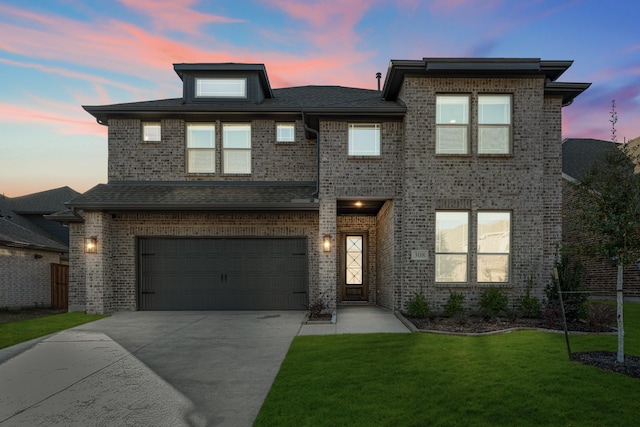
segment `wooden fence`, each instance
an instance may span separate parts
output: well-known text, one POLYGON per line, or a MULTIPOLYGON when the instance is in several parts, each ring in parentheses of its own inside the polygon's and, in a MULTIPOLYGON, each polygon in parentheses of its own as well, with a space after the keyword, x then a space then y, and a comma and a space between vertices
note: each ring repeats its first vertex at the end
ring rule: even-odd
POLYGON ((52 263, 51 266, 51 307, 55 309, 68 309, 68 295, 69 273, 69 265, 56 264, 52 263))

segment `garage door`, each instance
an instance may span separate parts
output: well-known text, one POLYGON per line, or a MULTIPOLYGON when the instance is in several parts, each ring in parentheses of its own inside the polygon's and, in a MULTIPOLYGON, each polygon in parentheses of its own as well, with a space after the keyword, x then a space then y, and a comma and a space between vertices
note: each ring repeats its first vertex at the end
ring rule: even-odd
POLYGON ((209 239, 163 238, 140 238, 138 247, 139 261, 139 310, 238 310, 287 309, 302 310, 307 302, 308 279, 307 242, 305 238, 231 238, 209 239))

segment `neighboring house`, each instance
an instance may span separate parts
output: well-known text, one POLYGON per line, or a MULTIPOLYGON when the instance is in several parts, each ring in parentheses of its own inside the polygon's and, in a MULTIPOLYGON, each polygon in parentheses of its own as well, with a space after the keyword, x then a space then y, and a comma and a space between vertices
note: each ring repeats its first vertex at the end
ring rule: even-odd
MULTIPOLYGON (((562 240, 569 250, 574 250, 584 237, 572 222, 576 193, 572 185, 583 180, 587 172, 603 159, 608 151, 620 149, 621 144, 609 141, 594 139, 565 139, 562 144, 563 172, 563 235, 562 240)), ((616 294, 617 266, 603 257, 581 259, 583 266, 583 283, 586 290, 591 291, 592 298, 614 298, 616 294)), ((624 271, 624 292, 625 298, 640 298, 640 264, 627 267, 624 271)), ((631 144, 640 142, 639 139, 628 142, 631 144)))
POLYGON ((42 306, 47 307, 51 305, 51 264, 68 264, 68 229, 56 222, 48 221, 44 217, 65 208, 65 203, 80 194, 68 187, 60 188, 14 198, 0 197, 0 308, 12 307, 27 307, 42 306))
POLYGON ((111 105, 83 107, 108 129, 108 183, 97 186, 67 204, 84 222, 70 224, 70 309, 99 313, 127 310, 296 309, 321 300, 330 308, 347 303, 367 303, 402 310, 417 291, 425 294, 434 310, 441 310, 451 291, 463 292, 470 307, 476 308, 482 289, 500 286, 514 299, 523 294, 530 277, 537 283, 536 294, 541 295, 553 267, 555 246, 561 240, 561 110, 590 85, 582 83, 561 83, 556 81, 572 62, 531 59, 425 58, 423 60, 391 60, 382 91, 333 86, 271 88, 265 67, 259 64, 174 64, 174 69, 184 84, 182 98, 111 105))

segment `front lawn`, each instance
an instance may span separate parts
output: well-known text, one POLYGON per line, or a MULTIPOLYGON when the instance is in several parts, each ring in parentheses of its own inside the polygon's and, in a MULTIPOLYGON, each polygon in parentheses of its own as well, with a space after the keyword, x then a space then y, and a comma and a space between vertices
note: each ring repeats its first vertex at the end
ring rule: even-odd
MULTIPOLYGON (((532 331, 521 331, 499 335, 468 337, 427 334, 392 334, 309 336, 296 337, 256 421, 255 426, 492 426, 500 425, 537 426, 541 425, 578 426, 637 425, 637 410, 640 399, 640 380, 568 361, 563 334, 532 331)), ((640 356, 640 304, 625 304, 625 353, 640 356)), ((571 336, 572 351, 616 350, 616 336, 571 336)))
POLYGON ((72 312, 45 317, 0 324, 0 348, 3 348, 46 335, 57 332, 106 317, 105 315, 91 315, 80 312, 72 312))

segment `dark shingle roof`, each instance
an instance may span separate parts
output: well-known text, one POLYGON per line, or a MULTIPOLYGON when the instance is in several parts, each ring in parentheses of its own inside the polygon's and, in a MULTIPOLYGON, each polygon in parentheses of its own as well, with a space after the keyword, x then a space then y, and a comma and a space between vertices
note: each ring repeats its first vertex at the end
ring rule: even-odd
POLYGON ((584 177, 584 173, 590 169, 598 162, 602 160, 608 151, 617 149, 620 144, 609 141, 594 139, 566 139, 562 145, 562 169, 563 173, 578 181, 582 181, 584 177))
POLYGON ((303 111, 307 113, 318 113, 336 115, 344 114, 355 115, 382 115, 402 117, 407 109, 399 103, 382 99, 381 91, 337 86, 302 86, 278 89, 273 89, 273 98, 264 99, 260 104, 248 102, 217 102, 213 101, 194 103, 184 103, 182 98, 178 98, 98 106, 84 106, 85 110, 102 122, 106 122, 108 118, 131 114, 158 115, 169 114, 173 116, 184 114, 210 113, 231 114, 243 113, 248 114, 299 114, 303 111))
POLYGON ((55 189, 39 192, 19 197, 11 198, 11 207, 14 212, 25 214, 48 214, 65 209, 65 203, 81 194, 67 186, 55 189))
POLYGON ((0 197, 0 245, 15 247, 24 247, 34 249, 49 250, 59 252, 64 252, 68 251, 67 246, 56 240, 46 232, 42 230, 33 223, 16 212, 12 208, 12 203, 14 199, 0 197))
POLYGON ((69 202, 67 206, 87 210, 101 209, 122 210, 274 210, 317 210, 318 206, 315 194, 315 183, 304 182, 298 183, 276 182, 200 182, 114 182, 107 184, 100 184, 69 202))

